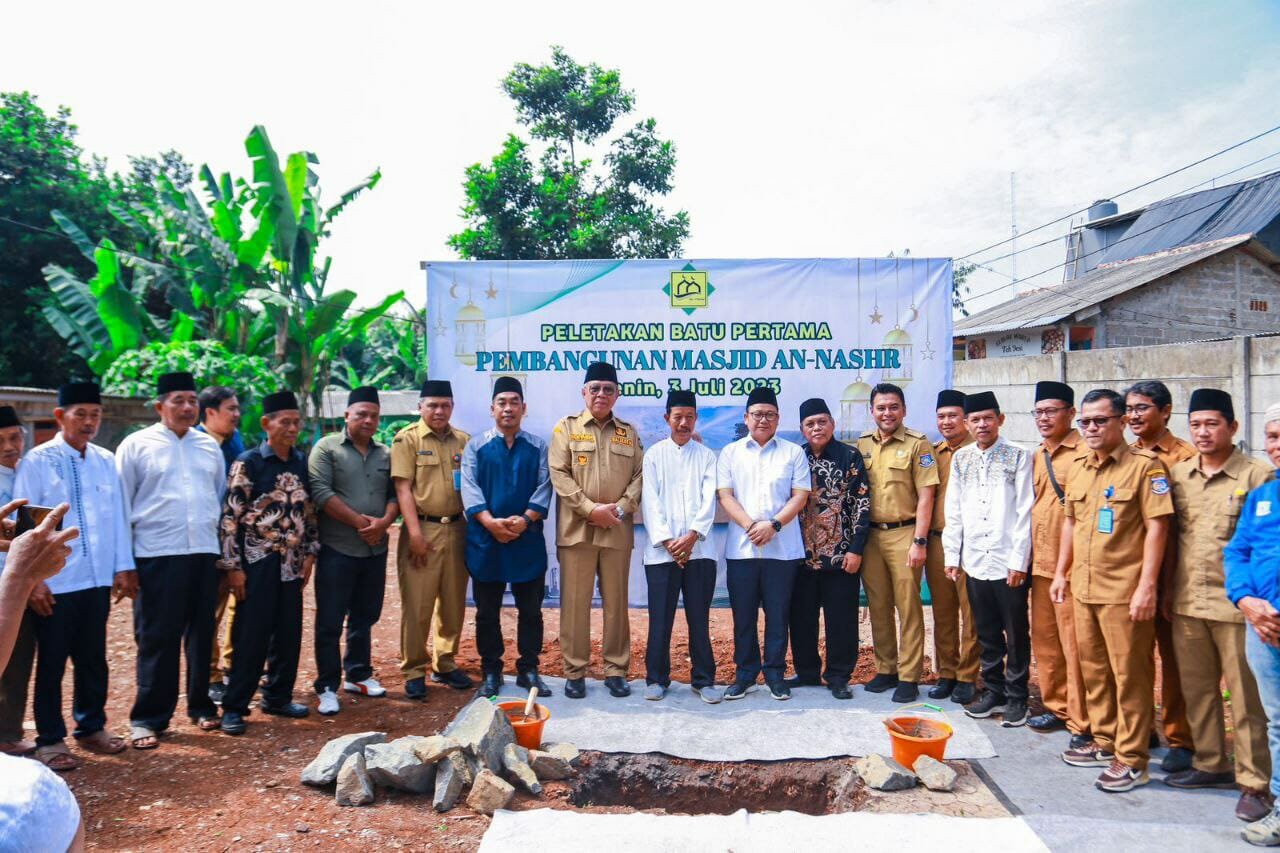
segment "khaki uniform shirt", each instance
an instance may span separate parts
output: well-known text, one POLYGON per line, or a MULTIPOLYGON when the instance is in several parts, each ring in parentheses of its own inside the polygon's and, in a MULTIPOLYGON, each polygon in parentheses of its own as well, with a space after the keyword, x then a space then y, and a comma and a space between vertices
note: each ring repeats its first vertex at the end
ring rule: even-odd
MULTIPOLYGON (((1043 441, 1033 454, 1033 484, 1035 499, 1032 510, 1032 572, 1034 576, 1051 578, 1055 575, 1058 558, 1062 523, 1064 517, 1063 502, 1059 498, 1048 475, 1044 457, 1046 445, 1043 441)), ((1068 476, 1073 463, 1079 456, 1091 452, 1082 443, 1080 433, 1073 428, 1050 454, 1055 477, 1065 496, 1068 486, 1068 476)))
POLYGON ((858 440, 858 450, 862 453, 871 488, 871 524, 903 522, 916 517, 919 489, 940 484, 938 470, 932 447, 923 434, 900 425, 893 435, 883 441, 878 430, 866 431, 858 440))
POLYGON ((1173 515, 1168 471, 1153 453, 1122 444, 1099 462, 1092 451, 1076 459, 1069 472, 1065 516, 1074 520, 1073 557, 1069 578, 1075 599, 1087 604, 1127 604, 1135 591, 1141 576, 1147 519, 1173 515), (1100 509, 1112 509, 1112 533, 1099 532, 1100 509))
POLYGON ((421 420, 397 432, 391 447, 391 478, 410 480, 418 514, 441 517, 460 515, 463 511, 461 492, 461 462, 463 450, 470 436, 466 433, 451 426, 443 438, 436 434, 421 420))
POLYGON ((934 444, 934 457, 938 473, 939 483, 935 493, 932 518, 930 526, 931 531, 941 531, 945 526, 945 495, 951 472, 952 458, 956 450, 974 442, 974 438, 967 434, 965 438, 956 448, 952 448, 945 439, 934 444))
MULTIPOLYGON (((1150 451, 1164 464, 1166 471, 1171 472, 1174 465, 1179 462, 1197 458, 1198 452, 1190 443, 1173 435, 1167 428, 1163 435, 1156 441, 1146 445, 1136 440, 1133 446, 1150 451)), ((1179 540, 1178 529, 1178 521, 1176 515, 1171 522, 1162 564, 1160 584, 1162 597, 1170 583, 1177 563, 1178 544, 1179 540)))
POLYGON ((600 547, 622 549, 631 548, 634 541, 634 515, 641 502, 643 450, 636 427, 612 415, 602 426, 588 411, 560 419, 553 430, 549 453, 550 479, 557 496, 557 545, 564 546, 587 543, 600 547), (616 503, 626 514, 620 526, 606 529, 589 524, 587 517, 599 503, 616 503))
POLYGON ((1235 449, 1221 470, 1208 477, 1201 470, 1198 456, 1175 464, 1171 472, 1174 502, 1178 519, 1178 559, 1173 575, 1171 589, 1173 611, 1180 615, 1223 622, 1244 623, 1243 616, 1226 596, 1223 560, 1223 550, 1232 537, 1248 492, 1262 485, 1274 476, 1270 467, 1235 449))

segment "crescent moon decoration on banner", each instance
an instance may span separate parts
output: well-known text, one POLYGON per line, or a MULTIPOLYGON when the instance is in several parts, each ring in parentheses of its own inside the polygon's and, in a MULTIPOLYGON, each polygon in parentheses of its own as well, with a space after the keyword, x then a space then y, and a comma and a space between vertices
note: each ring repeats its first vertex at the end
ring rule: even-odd
POLYGON ((449 294, 450 298, 454 299, 458 299, 456 278, 454 278, 449 289, 449 294))

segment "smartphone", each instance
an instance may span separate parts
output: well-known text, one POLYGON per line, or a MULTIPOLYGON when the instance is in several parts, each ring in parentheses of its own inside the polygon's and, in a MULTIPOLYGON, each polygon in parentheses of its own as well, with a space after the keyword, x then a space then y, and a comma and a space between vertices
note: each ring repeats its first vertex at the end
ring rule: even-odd
MULTIPOLYGON (((23 505, 18 508, 17 513, 15 537, 33 529, 43 521, 54 508, 31 505, 23 505)), ((62 524, 60 519, 56 529, 61 530, 62 524)))

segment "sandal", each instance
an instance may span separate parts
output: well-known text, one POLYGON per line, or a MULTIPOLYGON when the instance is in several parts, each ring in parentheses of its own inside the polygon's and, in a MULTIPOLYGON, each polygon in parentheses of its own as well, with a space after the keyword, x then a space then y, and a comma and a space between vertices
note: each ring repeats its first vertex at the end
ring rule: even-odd
POLYGON ((129 738, 131 744, 134 749, 143 750, 155 749, 159 744, 159 737, 158 733, 147 727, 139 725, 131 725, 129 738))
POLYGON ((17 757, 23 757, 31 755, 36 749, 36 744, 32 741, 24 739, 6 742, 0 742, 0 753, 17 757))
POLYGON ((34 758, 39 761, 51 770, 57 772, 67 772, 77 769, 82 762, 72 754, 64 742, 55 744, 37 747, 34 753, 34 758))
POLYGON ((202 716, 192 721, 201 731, 214 731, 219 729, 221 724, 221 719, 217 716, 202 716))
POLYGON ((100 730, 90 735, 79 738, 78 743, 87 750, 96 754, 107 755, 117 754, 126 749, 126 744, 123 738, 108 733, 104 730, 100 730))

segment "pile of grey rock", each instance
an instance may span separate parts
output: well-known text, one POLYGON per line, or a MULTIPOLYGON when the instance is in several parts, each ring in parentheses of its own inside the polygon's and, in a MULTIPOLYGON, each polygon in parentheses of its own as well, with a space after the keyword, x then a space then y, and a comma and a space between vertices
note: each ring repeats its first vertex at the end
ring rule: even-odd
POLYGON ((926 755, 919 756, 911 769, 891 758, 876 753, 856 761, 854 768, 865 784, 878 790, 889 791, 908 790, 921 783, 931 790, 940 791, 952 791, 958 778, 956 772, 946 764, 926 755))
POLYGON ((442 813, 451 809, 467 794, 466 803, 475 811, 490 815, 497 809, 505 808, 514 796, 517 785, 535 796, 542 792, 542 781, 564 779, 572 775, 580 752, 571 744, 543 744, 541 750, 528 750, 515 743, 515 733, 505 713, 486 699, 476 699, 460 711, 439 736, 405 736, 389 742, 384 732, 368 732, 344 735, 328 742, 302 772, 301 782, 317 786, 334 785, 337 805, 356 806, 374 803, 376 786, 432 796, 433 807, 442 813))

